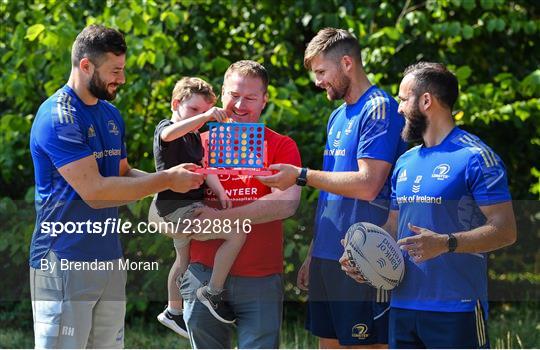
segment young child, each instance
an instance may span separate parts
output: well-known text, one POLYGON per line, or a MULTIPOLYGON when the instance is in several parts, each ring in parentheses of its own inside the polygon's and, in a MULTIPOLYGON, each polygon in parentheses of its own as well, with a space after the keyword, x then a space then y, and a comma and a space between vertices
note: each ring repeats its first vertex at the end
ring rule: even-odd
MULTIPOLYGON (((182 163, 193 163, 201 165, 204 152, 198 129, 207 122, 214 120, 220 122, 228 120, 224 109, 213 107, 217 99, 210 84, 199 78, 185 77, 177 82, 173 91, 171 105, 172 117, 161 121, 155 129, 153 149, 157 170, 164 170, 182 163)), ((225 323, 233 323, 235 319, 229 304, 222 299, 223 286, 232 265, 245 240, 245 234, 235 232, 228 234, 217 234, 211 239, 225 239, 216 254, 213 272, 208 285, 197 290, 197 297, 209 310, 215 318, 225 323)), ((179 232, 170 235, 175 237, 174 242, 176 258, 168 277, 168 306, 157 318, 163 324, 184 337, 188 337, 182 313, 183 302, 176 281, 186 271, 189 261, 189 238, 179 232)), ((189 220, 194 210, 202 206, 204 196, 202 187, 185 193, 177 193, 169 190, 158 193, 155 203, 157 213, 164 221, 176 224, 180 221, 180 228, 184 219, 189 220)), ((207 175, 206 183, 219 199, 222 207, 230 207, 232 204, 216 175, 207 175)), ((198 239, 196 234, 193 238, 198 239)))

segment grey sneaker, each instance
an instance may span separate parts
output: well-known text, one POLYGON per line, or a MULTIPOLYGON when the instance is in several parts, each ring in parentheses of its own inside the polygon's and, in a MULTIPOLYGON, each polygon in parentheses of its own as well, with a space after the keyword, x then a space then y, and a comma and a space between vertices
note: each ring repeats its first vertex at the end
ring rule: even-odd
POLYGON ((197 290, 196 294, 198 299, 202 304, 206 306, 212 315, 218 320, 224 323, 228 323, 229 324, 234 323, 236 319, 233 311, 230 305, 227 301, 223 300, 222 293, 215 295, 210 294, 207 290, 207 286, 202 286, 197 290))

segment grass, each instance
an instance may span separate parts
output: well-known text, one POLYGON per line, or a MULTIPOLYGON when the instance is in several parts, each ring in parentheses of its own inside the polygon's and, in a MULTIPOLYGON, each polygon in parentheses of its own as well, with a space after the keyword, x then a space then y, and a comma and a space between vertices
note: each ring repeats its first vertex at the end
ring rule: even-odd
MULTIPOLYGON (((538 302, 518 305, 502 304, 492 308, 490 313, 489 330, 490 339, 492 348, 502 349, 515 348, 540 348, 540 306, 538 302)), ((126 325, 125 348, 191 348, 188 341, 155 322, 136 319, 126 325)), ((298 317, 285 322, 282 329, 281 342, 281 348, 294 348, 301 349, 317 347, 317 340, 303 329, 303 320, 298 317)), ((30 328, 26 330, 1 327, 0 332, 0 348, 33 348, 33 334, 30 328)))
POLYGON ((519 307, 514 307, 510 304, 503 304, 490 311, 490 319, 488 323, 488 330, 492 348, 503 349, 518 348, 522 349, 527 348, 540 348, 540 302, 524 303, 519 307))

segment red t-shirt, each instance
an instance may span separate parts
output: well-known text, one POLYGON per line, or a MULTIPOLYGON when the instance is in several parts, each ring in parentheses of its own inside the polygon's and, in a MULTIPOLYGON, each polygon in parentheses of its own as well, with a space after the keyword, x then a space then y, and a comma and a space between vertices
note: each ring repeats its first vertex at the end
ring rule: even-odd
MULTIPOLYGON (((252 225, 252 230, 248 234, 244 245, 238 255, 230 271, 231 275, 250 277, 260 277, 283 272, 283 235, 282 220, 262 224, 252 225)), ((234 206, 247 204, 271 192, 271 188, 267 187, 251 176, 239 176, 219 175, 220 180, 234 206)), ((300 166, 301 162, 299 151, 295 142, 290 138, 279 134, 268 128, 265 128, 265 138, 268 164, 285 163, 300 166)), ((213 267, 216 251, 224 240, 197 241, 191 239, 190 252, 190 263, 201 263, 207 266, 213 267)), ((206 190, 205 195, 208 205, 216 207, 217 200, 212 191, 206 190)), ((208 133, 202 133, 201 139, 206 151, 208 133)))

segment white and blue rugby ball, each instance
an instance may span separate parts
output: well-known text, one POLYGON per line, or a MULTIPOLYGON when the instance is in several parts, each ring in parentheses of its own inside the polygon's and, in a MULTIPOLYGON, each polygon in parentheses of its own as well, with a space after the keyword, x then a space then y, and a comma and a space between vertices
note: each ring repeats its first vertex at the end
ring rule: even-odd
POLYGON ((360 272, 370 285, 378 289, 390 290, 396 287, 401 281, 404 275, 404 260, 401 252, 394 239, 384 230, 378 226, 365 222, 361 222, 352 225, 345 234, 345 250, 351 265, 357 267, 360 272))

